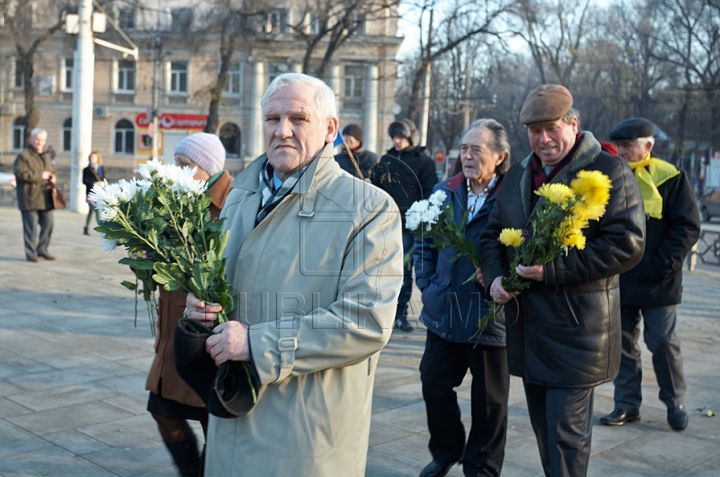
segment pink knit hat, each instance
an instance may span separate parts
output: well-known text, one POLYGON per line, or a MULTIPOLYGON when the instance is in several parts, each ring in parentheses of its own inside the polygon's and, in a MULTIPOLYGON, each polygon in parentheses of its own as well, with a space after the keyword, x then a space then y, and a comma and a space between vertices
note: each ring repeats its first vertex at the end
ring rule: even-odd
POLYGON ((180 154, 186 156, 211 176, 223 170, 226 157, 226 151, 218 136, 209 133, 200 132, 188 136, 181 140, 175 149, 174 154, 180 154))

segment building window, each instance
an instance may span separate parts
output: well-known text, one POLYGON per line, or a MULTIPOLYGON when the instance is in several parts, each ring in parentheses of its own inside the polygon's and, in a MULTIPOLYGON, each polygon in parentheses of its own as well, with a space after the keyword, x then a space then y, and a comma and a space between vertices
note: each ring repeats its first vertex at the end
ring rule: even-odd
POLYGON ((365 35, 365 12, 353 12, 353 35, 365 35))
POLYGON ((118 9, 117 20, 118 24, 121 29, 130 30, 134 30, 136 27, 136 8, 132 7, 124 7, 118 9))
POLYGON ((240 95, 241 91, 241 63, 238 61, 230 62, 227 73, 228 75, 227 83, 225 85, 223 89, 223 93, 230 95, 240 95))
POLYGON ((170 11, 171 20, 170 27, 171 31, 181 33, 186 33, 190 30, 192 25, 193 11, 191 8, 172 8, 170 11))
POLYGON ((363 95, 363 84, 365 69, 363 65, 346 65, 344 68, 344 81, 343 96, 347 98, 361 98, 363 95))
POLYGON ((70 152, 72 144, 72 118, 68 118, 63 122, 62 131, 62 148, 63 152, 70 152))
POLYGON ((320 14, 316 13, 312 13, 309 15, 308 34, 316 35, 320 33, 321 23, 321 19, 320 14))
POLYGON ((114 152, 117 154, 134 154, 135 150, 134 146, 135 138, 135 132, 133 124, 128 119, 122 119, 115 124, 115 135, 114 152))
POLYGON ((24 72, 19 68, 17 67, 19 66, 17 62, 16 61, 15 68, 14 81, 14 85, 15 89, 24 89, 25 82, 24 79, 24 72))
POLYGON ((266 30, 269 33, 289 33, 289 11, 286 9, 278 9, 268 13, 268 16, 266 30))
POLYGON ((241 133, 239 127, 233 123, 225 123, 220 130, 219 137, 226 151, 226 155, 229 157, 240 157, 241 139, 241 133))
POLYGON ((62 86, 63 91, 71 91, 73 88, 73 80, 74 58, 65 58, 64 61, 62 78, 64 82, 62 86))
POLYGON ((12 138, 12 146, 14 151, 19 151, 23 149, 25 144, 25 122, 23 117, 18 117, 13 121, 12 138))
POLYGON ((187 94, 188 90, 188 62, 171 62, 170 69, 170 83, 169 92, 175 94, 187 94))
POLYGON ((289 72, 289 66, 287 61, 270 61, 268 64, 268 84, 272 82, 275 78, 282 74, 289 72))
POLYGON ((118 63, 117 76, 117 92, 135 92, 135 63, 128 61, 122 61, 118 63))

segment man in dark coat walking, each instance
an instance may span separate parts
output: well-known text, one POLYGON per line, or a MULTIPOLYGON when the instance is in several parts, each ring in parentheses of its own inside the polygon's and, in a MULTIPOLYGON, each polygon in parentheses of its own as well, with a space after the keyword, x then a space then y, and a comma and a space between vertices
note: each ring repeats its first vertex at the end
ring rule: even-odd
POLYGON ((505 305, 508 353, 510 373, 523 379, 530 420, 535 432, 545 475, 555 477, 584 477, 587 473, 591 448, 593 395, 594 387, 615 378, 619 366, 621 343, 619 275, 636 265, 642 257, 645 237, 645 222, 641 195, 629 169, 620 159, 601 150, 600 144, 589 131, 580 131, 578 113, 572 107, 572 94, 562 85, 543 85, 531 92, 525 101, 519 117, 527 129, 533 153, 510 169, 503 180, 495 207, 480 240, 481 268, 492 299, 505 305), (518 275, 534 281, 530 287, 514 297, 503 288, 502 277, 506 275, 515 251, 497 241, 503 228, 522 229, 531 233, 529 225, 541 200, 534 192, 545 183, 569 184, 583 170, 600 172, 608 176, 612 184, 605 214, 582 231, 587 239, 584 249, 572 248, 545 265, 525 264, 515 268, 518 275))
POLYGON ((51 185, 56 185, 56 168, 50 156, 45 150, 47 138, 47 130, 36 128, 31 131, 30 142, 23 151, 16 158, 14 165, 14 172, 17 182, 17 203, 22 215, 24 244, 26 259, 31 262, 39 262, 38 256, 48 260, 56 260, 48 251, 54 224, 51 185), (38 224, 40 230, 38 235, 38 224))
POLYGON ((638 266, 622 274, 620 278, 622 330, 622 355, 619 374, 615 380, 614 411, 600 419, 600 424, 617 426, 640 420, 642 370, 640 350, 638 346, 640 319, 644 321, 644 340, 652 355, 652 363, 660 390, 659 398, 667 407, 667 420, 672 429, 679 431, 684 430, 688 423, 688 415, 683 402, 686 386, 683 373, 680 341, 676 333, 676 305, 681 302, 682 288, 682 267, 686 254, 698 239, 700 231, 700 218, 692 185, 687 175, 668 162, 651 156, 654 140, 654 124, 645 118, 629 118, 619 123, 610 131, 609 138, 616 143, 619 156, 629 163, 642 193, 646 217, 647 238, 644 255, 638 266))
POLYGON ((355 177, 358 177, 364 180, 369 179, 371 170, 378 162, 380 158, 379 154, 365 150, 363 143, 363 131, 361 127, 355 124, 348 124, 342 131, 342 136, 345 144, 341 147, 341 152, 334 157, 342 169, 355 177), (361 178, 358 174, 358 168, 362 176, 361 178))
POLYGON ((407 229, 405 223, 405 213, 414 202, 428 198, 438 181, 434 162, 425 152, 425 148, 418 145, 421 136, 414 123, 408 119, 390 123, 388 133, 393 141, 393 148, 389 149, 372 171, 371 176, 372 184, 386 191, 396 203, 400 211, 403 228, 403 248, 405 256, 404 276, 403 285, 400 293, 395 320, 395 328, 411 333, 414 329, 407 320, 407 310, 412 291, 412 257, 410 253, 414 245, 415 234, 407 229))

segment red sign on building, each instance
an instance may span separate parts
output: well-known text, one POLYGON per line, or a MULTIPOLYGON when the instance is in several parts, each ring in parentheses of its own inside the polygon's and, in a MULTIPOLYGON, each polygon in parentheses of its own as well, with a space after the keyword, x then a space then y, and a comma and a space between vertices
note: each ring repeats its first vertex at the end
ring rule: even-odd
MULTIPOLYGON (((207 122, 207 115, 189 114, 164 113, 159 118, 159 129, 180 129, 184 130, 193 129, 204 129, 207 122)), ((139 127, 147 127, 152 123, 145 112, 137 114, 136 123, 139 127)))

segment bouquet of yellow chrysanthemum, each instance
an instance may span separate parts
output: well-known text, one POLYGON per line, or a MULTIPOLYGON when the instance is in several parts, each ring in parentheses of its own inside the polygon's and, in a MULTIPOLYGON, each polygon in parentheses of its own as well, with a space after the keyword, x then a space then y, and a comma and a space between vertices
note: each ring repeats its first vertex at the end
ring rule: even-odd
MULTIPOLYGON (((530 230, 510 229, 503 229, 497 239, 503 244, 515 249, 515 257, 510 265, 509 275, 502 278, 503 288, 511 294, 517 294, 531 286, 532 280, 520 277, 515 270, 518 265, 544 265, 552 261, 562 252, 567 253, 572 248, 584 249, 586 241, 583 231, 591 220, 598 220, 603 216, 610 196, 611 182, 608 176, 598 171, 580 171, 569 186, 559 183, 542 185, 535 193, 546 200, 539 205, 535 215, 530 222, 530 230)), ((503 312, 504 305, 489 300, 489 313, 479 319, 478 326, 481 333, 490 321, 503 312)))

